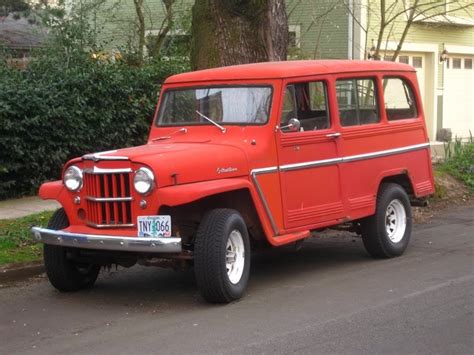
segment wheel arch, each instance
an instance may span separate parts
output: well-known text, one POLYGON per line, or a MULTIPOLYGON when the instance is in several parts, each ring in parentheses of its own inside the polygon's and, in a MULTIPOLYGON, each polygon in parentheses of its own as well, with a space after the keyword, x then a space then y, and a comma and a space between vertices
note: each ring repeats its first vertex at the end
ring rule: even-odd
POLYGON ((377 189, 377 196, 380 192, 381 186, 385 183, 394 183, 400 185, 406 192, 410 197, 414 195, 414 187, 407 170, 402 170, 404 171, 391 172, 384 175, 380 177, 377 189))
POLYGON ((247 226, 248 231, 252 241, 258 243, 266 241, 266 235, 263 228, 254 198, 248 187, 240 187, 242 188, 228 190, 201 197, 195 200, 175 205, 161 205, 159 209, 159 214, 171 215, 176 222, 179 229, 180 234, 184 235, 184 239, 189 241, 195 233, 200 222, 207 211, 219 208, 226 208, 238 211, 242 216, 247 226))

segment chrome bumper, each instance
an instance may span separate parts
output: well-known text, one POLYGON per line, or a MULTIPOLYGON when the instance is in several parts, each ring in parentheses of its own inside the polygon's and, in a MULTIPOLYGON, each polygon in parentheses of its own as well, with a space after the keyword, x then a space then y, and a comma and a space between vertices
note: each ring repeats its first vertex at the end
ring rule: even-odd
POLYGON ((173 237, 150 238, 138 237, 129 237, 106 235, 97 235, 73 233, 36 227, 32 227, 31 232, 36 240, 46 244, 88 249, 120 251, 141 252, 166 253, 179 253, 182 251, 181 246, 181 238, 173 237))

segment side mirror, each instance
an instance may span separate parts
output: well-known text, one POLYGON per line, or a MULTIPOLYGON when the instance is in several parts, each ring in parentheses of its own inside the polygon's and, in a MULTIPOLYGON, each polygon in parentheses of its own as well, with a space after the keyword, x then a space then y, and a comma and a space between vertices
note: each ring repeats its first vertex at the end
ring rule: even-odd
POLYGON ((291 118, 288 122, 288 124, 279 128, 282 131, 292 132, 296 132, 300 130, 301 125, 300 121, 296 118, 291 118))

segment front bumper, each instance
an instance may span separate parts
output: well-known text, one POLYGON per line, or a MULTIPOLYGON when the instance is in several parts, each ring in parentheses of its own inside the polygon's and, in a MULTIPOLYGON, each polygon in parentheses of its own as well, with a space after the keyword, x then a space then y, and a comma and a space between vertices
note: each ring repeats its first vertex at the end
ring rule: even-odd
POLYGON ((181 244, 181 238, 174 237, 158 238, 130 237, 107 235, 97 235, 73 233, 58 230, 54 230, 37 227, 32 227, 31 231, 34 237, 38 242, 42 242, 46 244, 68 247, 101 250, 161 253, 179 253, 182 251, 181 244))

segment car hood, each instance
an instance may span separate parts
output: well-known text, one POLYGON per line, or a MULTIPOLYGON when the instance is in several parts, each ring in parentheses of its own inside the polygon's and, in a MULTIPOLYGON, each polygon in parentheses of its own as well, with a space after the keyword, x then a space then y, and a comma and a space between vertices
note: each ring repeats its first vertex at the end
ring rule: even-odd
POLYGON ((237 147, 223 144, 217 144, 209 142, 184 143, 176 142, 165 143, 163 142, 148 144, 130 148, 126 148, 98 154, 103 157, 120 157, 127 158, 137 167, 141 165, 145 165, 152 169, 155 175, 158 187, 217 179, 248 175, 248 164, 246 156, 242 149, 237 147))

